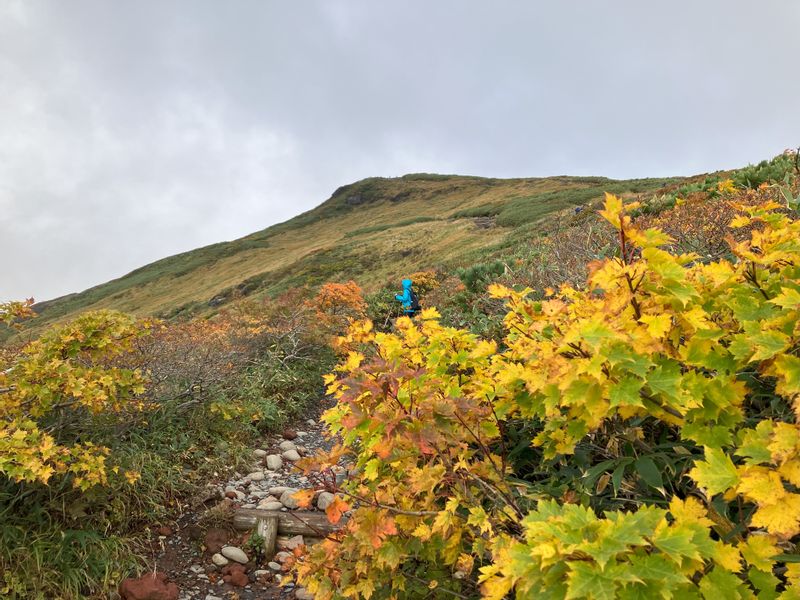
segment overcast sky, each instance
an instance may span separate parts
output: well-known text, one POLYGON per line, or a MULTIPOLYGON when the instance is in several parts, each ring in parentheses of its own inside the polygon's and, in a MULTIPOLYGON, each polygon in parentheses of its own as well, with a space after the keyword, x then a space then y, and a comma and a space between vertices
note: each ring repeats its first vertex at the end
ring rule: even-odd
POLYGON ((43 300, 109 280, 153 260, 210 243, 237 238, 293 216, 326 200, 337 186, 365 177, 425 171, 505 177, 588 174, 620 178, 697 173, 754 162, 800 144, 800 1, 786 0, 546 2, 522 1, 218 1, 0 0, 0 300, 32 296, 43 300))

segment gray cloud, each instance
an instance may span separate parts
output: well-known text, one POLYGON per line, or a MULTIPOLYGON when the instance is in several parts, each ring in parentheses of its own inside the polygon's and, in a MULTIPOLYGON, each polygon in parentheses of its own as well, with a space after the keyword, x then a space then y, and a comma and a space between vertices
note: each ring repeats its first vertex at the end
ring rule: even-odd
POLYGON ((800 143, 800 80, 796 75, 800 45, 800 5, 790 0, 647 3, 631 1, 568 3, 448 1, 385 3, 363 0, 271 1, 143 1, 137 2, 5 0, 0 11, 0 298, 51 297, 99 283, 166 255, 250 233, 317 205, 339 185, 367 176, 423 171, 500 176, 591 174, 626 177, 686 174, 746 164, 800 143))

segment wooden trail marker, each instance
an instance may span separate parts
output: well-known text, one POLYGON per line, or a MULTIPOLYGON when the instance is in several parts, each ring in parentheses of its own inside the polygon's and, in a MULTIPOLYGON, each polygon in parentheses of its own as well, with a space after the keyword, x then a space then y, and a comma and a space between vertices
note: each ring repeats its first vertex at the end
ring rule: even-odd
POLYGON ((259 521, 266 521, 274 517, 277 524, 276 529, 279 535, 301 535, 311 537, 322 537, 335 532, 345 525, 347 519, 343 517, 339 524, 334 525, 329 522, 324 512, 297 511, 287 512, 278 510, 252 509, 237 509, 234 514, 233 521, 234 528, 239 531, 244 531, 259 527, 259 521))
POLYGON ((267 516, 263 517, 257 517, 256 524, 256 533, 263 538, 263 545, 266 557, 272 558, 275 554, 276 539, 278 531, 278 519, 273 516, 267 516))

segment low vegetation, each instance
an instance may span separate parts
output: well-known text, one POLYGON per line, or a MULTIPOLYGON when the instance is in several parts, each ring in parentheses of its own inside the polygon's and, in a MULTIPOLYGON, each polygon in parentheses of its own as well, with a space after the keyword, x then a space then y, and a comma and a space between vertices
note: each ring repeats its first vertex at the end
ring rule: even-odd
MULTIPOLYGON (((429 307, 418 319, 398 318, 395 332, 376 332, 370 321, 355 324, 340 343, 345 358, 326 382, 339 402, 324 418, 343 440, 328 456, 306 463, 309 472, 323 470, 348 456, 360 474, 337 490, 344 500, 329 516, 354 510, 342 533, 315 546, 295 566, 301 582, 320 598, 403 597, 631 598, 656 597, 795 598, 800 584, 796 543, 800 536, 800 427, 796 424, 800 397, 800 222, 779 197, 797 192, 765 188, 741 192, 726 181, 719 202, 738 213, 729 225, 740 234, 729 237, 730 259, 668 250, 682 244, 661 230, 636 226, 628 214, 639 207, 609 194, 601 213, 617 241, 614 254, 589 266, 585 285, 538 292, 492 284, 489 294, 506 302, 501 342, 442 324, 438 310, 429 307)), ((714 236, 701 222, 699 235, 714 236)))

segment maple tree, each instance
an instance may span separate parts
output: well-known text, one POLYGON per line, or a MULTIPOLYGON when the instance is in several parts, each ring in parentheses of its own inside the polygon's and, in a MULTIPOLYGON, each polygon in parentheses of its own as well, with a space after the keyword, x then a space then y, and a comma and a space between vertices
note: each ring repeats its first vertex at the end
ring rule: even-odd
MULTIPOLYGON (((670 252, 675 240, 659 228, 637 228, 628 214, 637 207, 609 194, 601 214, 617 233, 618 252, 590 264, 584 287, 563 286, 540 301, 530 297, 532 290, 490 285, 490 295, 507 301, 506 336, 499 344, 441 324, 436 309, 427 309, 414 321, 400 317, 393 332, 375 332, 369 322, 355 323, 341 344, 347 355, 326 382, 339 403, 323 417, 342 442, 327 455, 304 463, 324 488, 343 495, 332 515, 353 508, 343 531, 313 547, 294 565, 300 582, 320 598, 413 597, 431 592, 455 597, 618 598, 664 597, 795 598, 800 594, 800 572, 793 554, 800 529, 800 280, 800 224, 778 202, 733 202, 735 235, 728 235, 731 259, 706 260, 694 253, 670 252), (324 473, 343 458, 354 461, 357 475, 340 486, 324 473), (622 508, 601 504, 613 491, 613 498, 631 498, 622 508), (576 476, 562 476, 560 488, 550 480, 575 471, 573 463, 587 465, 576 476), (641 483, 656 494, 624 496, 641 483), (663 456, 668 469, 660 470, 653 460, 663 456)), ((718 193, 734 193, 726 182, 718 193)))

